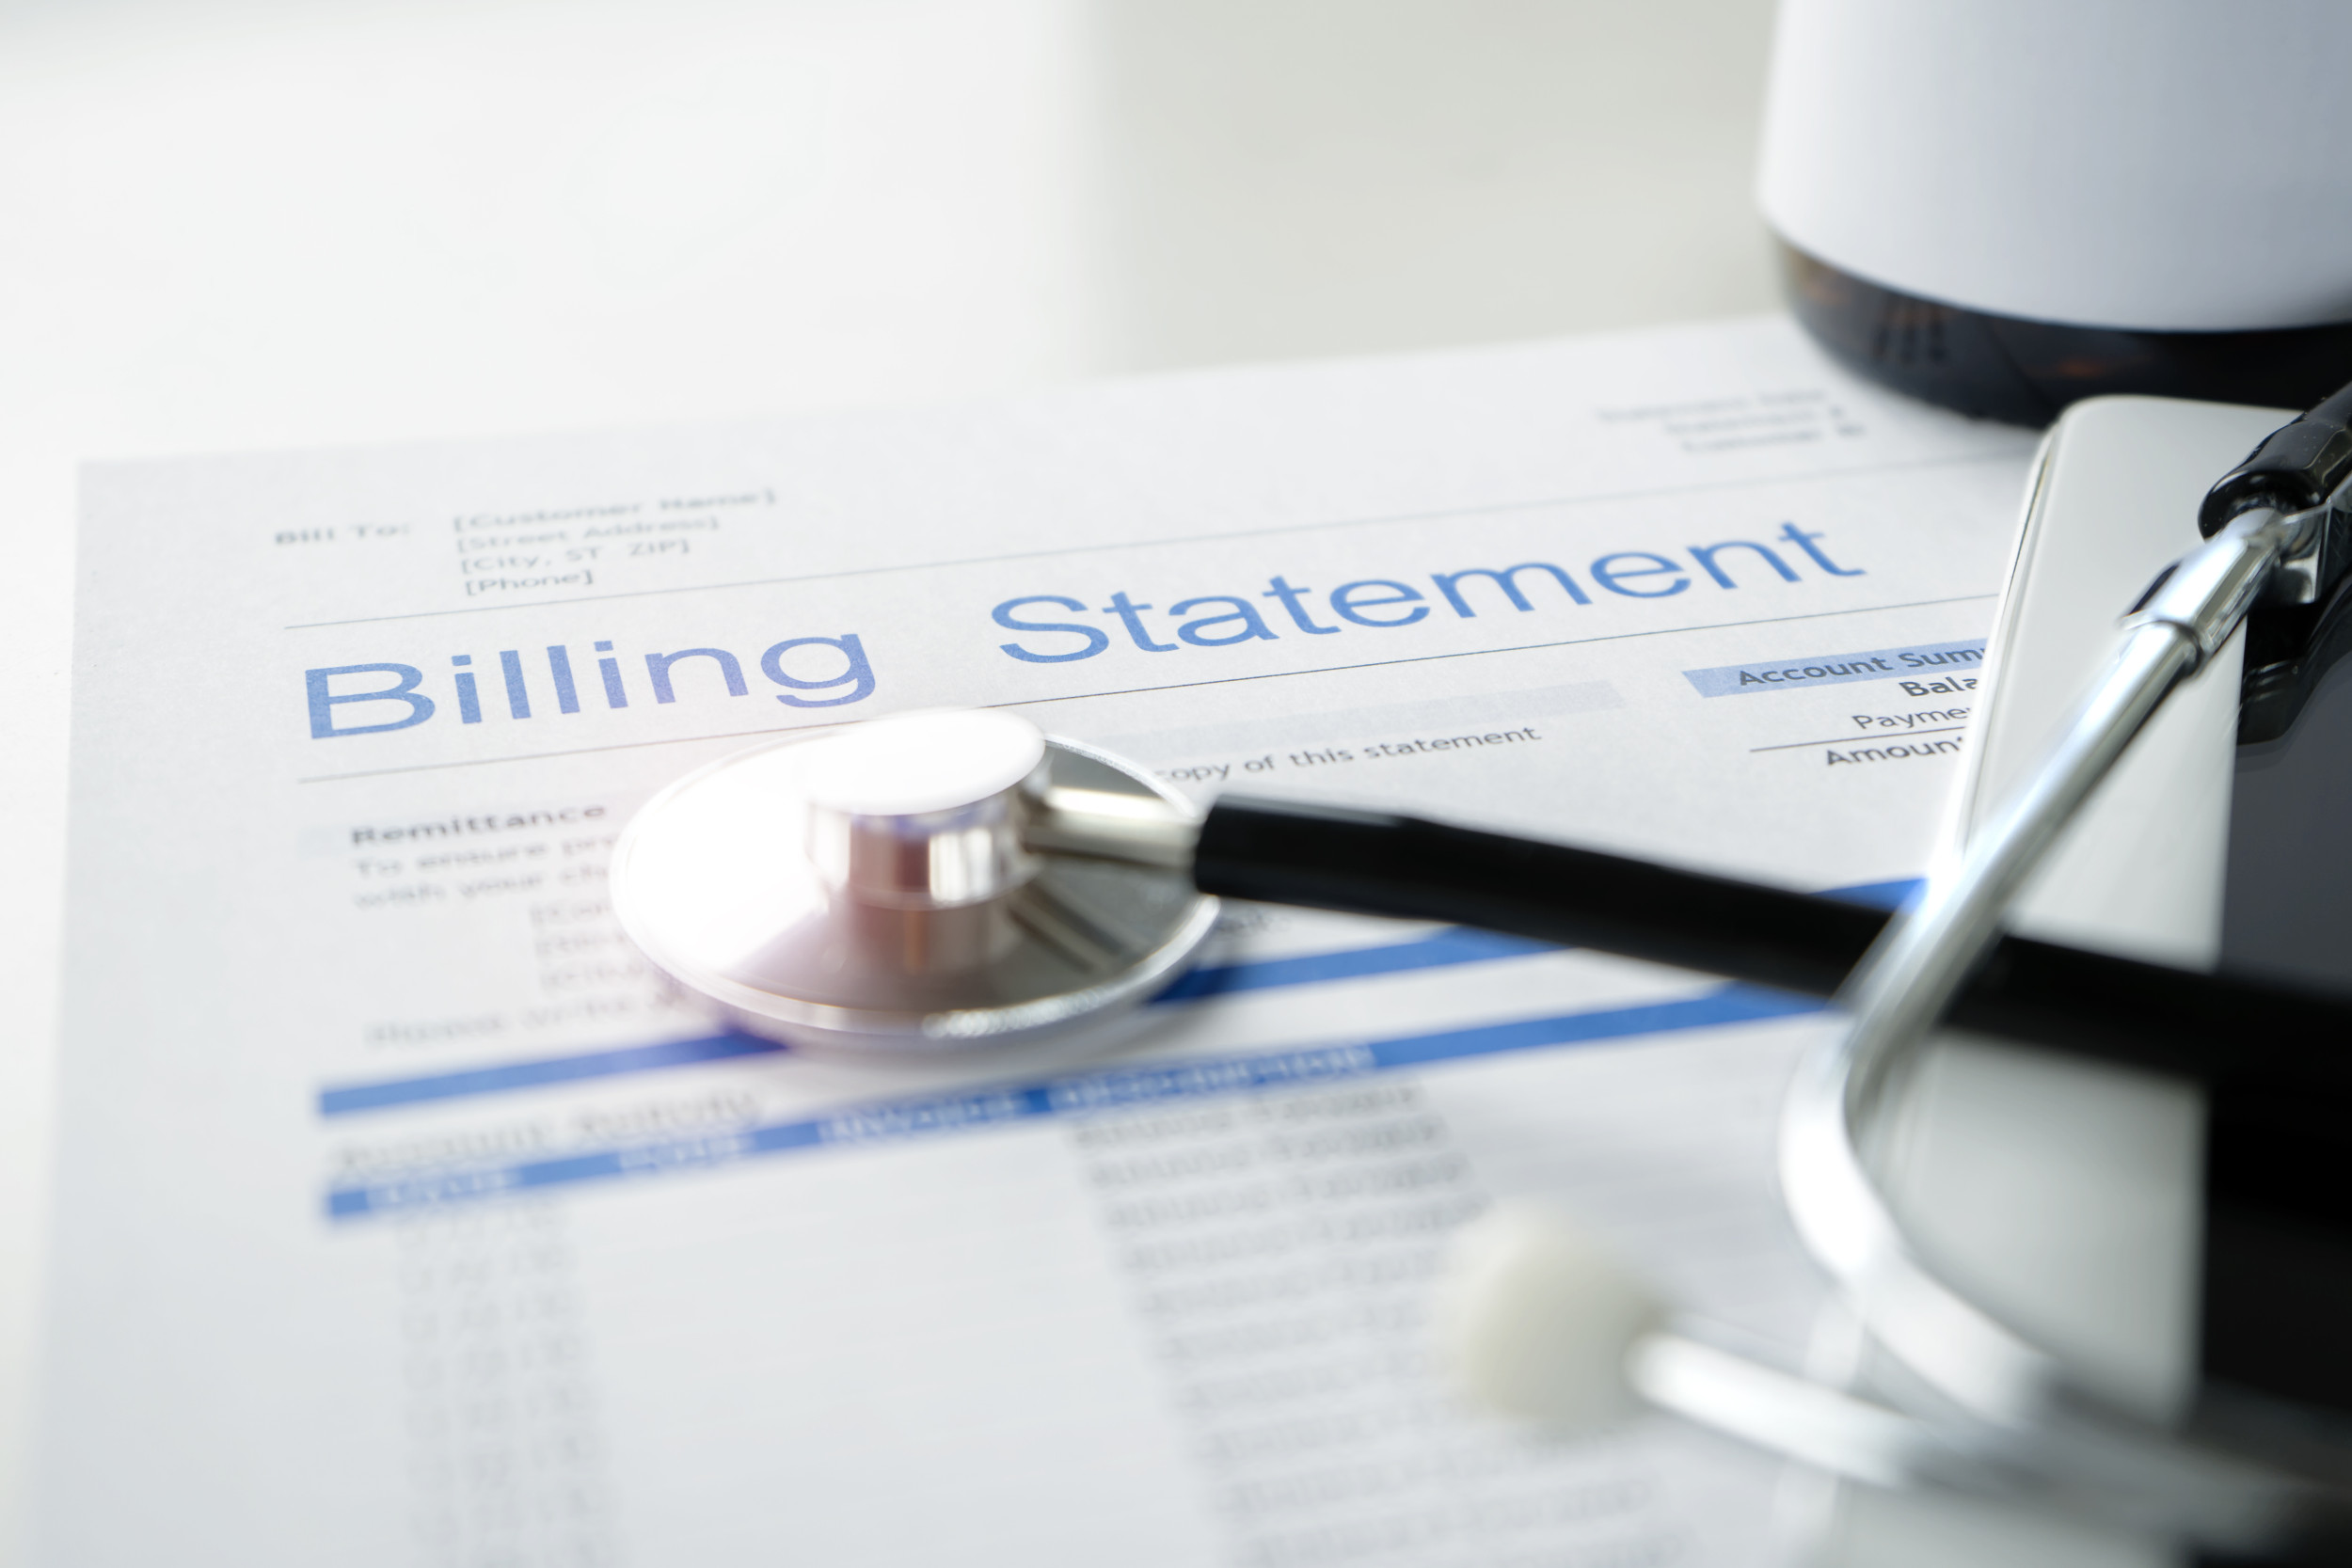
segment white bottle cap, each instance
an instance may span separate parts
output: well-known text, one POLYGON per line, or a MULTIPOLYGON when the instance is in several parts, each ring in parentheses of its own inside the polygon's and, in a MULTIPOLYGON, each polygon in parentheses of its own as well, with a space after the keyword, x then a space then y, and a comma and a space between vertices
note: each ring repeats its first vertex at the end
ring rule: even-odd
POLYGON ((2352 319, 2352 96, 2342 78, 2352 51, 2352 7, 2331 0, 1782 0, 1768 103, 1759 193, 1766 218, 1785 240, 1830 265, 1902 293, 1993 313, 2081 325, 2157 331, 2231 331, 2305 326, 2352 319))

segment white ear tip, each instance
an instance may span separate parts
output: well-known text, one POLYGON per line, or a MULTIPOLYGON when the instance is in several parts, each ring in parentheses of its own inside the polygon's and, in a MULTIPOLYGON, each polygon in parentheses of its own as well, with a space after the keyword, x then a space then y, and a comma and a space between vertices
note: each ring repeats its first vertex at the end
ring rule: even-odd
POLYGON ((1640 1338, 1662 1325, 1666 1307, 1647 1285, 1568 1219, 1539 1205, 1513 1203, 1496 1207, 1458 1232, 1435 1307, 1438 1357, 1466 1393, 1496 1409, 1571 1431, 1593 1431, 1629 1417, 1640 1405, 1626 1370, 1627 1356, 1640 1338))

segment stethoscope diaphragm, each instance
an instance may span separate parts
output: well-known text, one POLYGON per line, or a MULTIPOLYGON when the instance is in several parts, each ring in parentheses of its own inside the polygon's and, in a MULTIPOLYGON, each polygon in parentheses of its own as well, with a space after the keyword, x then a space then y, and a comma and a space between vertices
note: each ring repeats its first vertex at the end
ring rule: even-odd
POLYGON ((985 710, 908 714, 758 748, 716 761, 669 786, 639 811, 614 850, 610 881, 615 916, 644 956, 674 980, 718 1006, 738 1028, 807 1049, 928 1055, 971 1047, 1041 1044, 1083 1033, 1094 1038, 1184 971, 1214 926, 1218 907, 1179 868, 1046 847, 1050 800, 1072 797, 1184 823, 1195 816, 1188 801, 1136 766, 1078 742, 1048 737, 1019 715, 985 710))

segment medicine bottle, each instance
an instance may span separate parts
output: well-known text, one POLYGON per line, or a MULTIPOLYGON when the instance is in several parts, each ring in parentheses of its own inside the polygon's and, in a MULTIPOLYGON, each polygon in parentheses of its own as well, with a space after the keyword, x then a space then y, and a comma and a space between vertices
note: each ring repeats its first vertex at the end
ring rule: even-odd
POLYGON ((1790 309, 1830 354, 1872 379, 1968 413, 2037 426, 2080 397, 2127 391, 2303 407, 2352 379, 2352 98, 2343 69, 2352 57, 2352 6, 2338 0, 1782 0, 1766 112, 1759 198, 1780 245, 1790 309))

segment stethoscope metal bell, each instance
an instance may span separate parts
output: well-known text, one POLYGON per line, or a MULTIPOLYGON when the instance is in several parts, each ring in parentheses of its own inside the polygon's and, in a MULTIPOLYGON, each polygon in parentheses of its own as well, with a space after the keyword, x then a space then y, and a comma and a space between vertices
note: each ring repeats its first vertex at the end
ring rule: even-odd
POLYGON ((732 755, 685 777, 648 802, 625 831, 610 868, 613 909, 626 932, 659 968, 751 1033, 818 1050, 933 1055, 968 1047, 1039 1044, 1083 1033, 1092 1039, 1184 970, 1213 927, 1218 907, 1157 844, 1181 845, 1196 814, 1185 800, 1129 763, 1075 742, 1047 737, 1024 718, 993 710, 907 714, 732 755))

